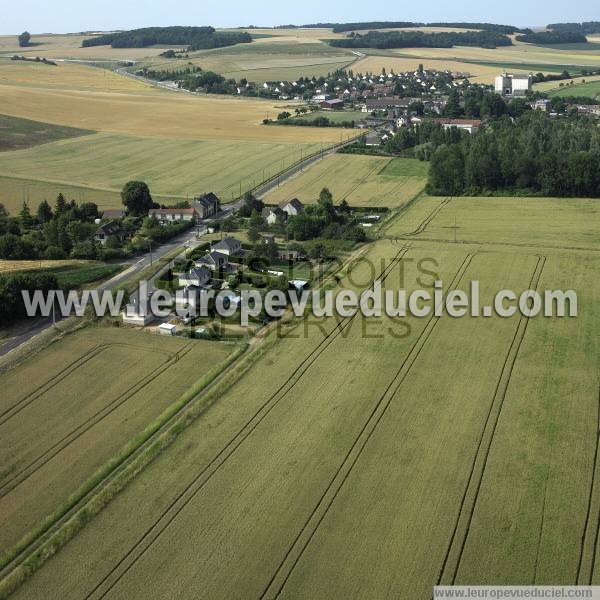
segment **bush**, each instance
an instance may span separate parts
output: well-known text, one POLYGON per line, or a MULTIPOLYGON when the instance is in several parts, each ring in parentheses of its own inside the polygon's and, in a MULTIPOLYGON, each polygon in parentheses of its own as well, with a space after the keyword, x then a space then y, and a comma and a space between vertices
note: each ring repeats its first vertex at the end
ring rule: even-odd
POLYGON ((58 288, 58 282, 54 275, 43 273, 17 273, 12 275, 4 275, 0 276, 0 321, 5 324, 9 324, 14 322, 27 316, 21 293, 22 290, 28 290, 31 294, 36 290, 40 290, 44 293, 58 288))
POLYGON ((65 252, 61 247, 55 246, 50 246, 46 248, 44 254, 44 258, 48 260, 61 260, 66 258, 67 256, 65 252))

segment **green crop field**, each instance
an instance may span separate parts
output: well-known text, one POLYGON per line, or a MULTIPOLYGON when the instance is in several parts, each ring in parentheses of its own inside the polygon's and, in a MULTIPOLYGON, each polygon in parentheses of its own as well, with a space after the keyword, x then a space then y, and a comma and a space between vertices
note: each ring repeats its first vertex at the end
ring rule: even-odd
POLYGON ((389 226, 387 233, 393 236, 403 236, 413 239, 439 241, 455 241, 465 243, 536 246, 591 250, 598 252, 600 236, 600 205, 595 199, 507 198, 444 198, 423 196, 398 220, 389 226), (502 220, 496 216, 502 212, 502 220))
MULTIPOLYGON (((80 197, 79 188, 84 198, 99 198, 101 207, 120 206, 118 193, 126 181, 137 179, 147 182, 152 192, 166 199, 161 202, 168 204, 170 195, 176 198, 189 197, 199 193, 213 191, 220 195, 224 201, 231 200, 232 193, 238 196, 241 185, 242 191, 275 174, 299 159, 319 149, 321 145, 259 142, 238 143, 234 141, 162 139, 143 138, 102 133, 0 154, 0 174, 12 178, 12 186, 19 185, 15 177, 36 181, 47 181, 53 188, 46 193, 53 198, 56 190, 68 194, 70 188, 77 187, 74 191, 76 199, 80 197), (232 165, 230 170, 223 165, 232 165)), ((16 191, 12 200, 3 185, 0 197, 6 198, 5 205, 14 211, 21 206, 24 196, 16 191)), ((31 192, 36 200, 49 187, 35 184, 31 192)))
POLYGON ((315 202, 322 188, 328 187, 333 194, 334 202, 338 203, 345 199, 352 206, 365 206, 398 208, 419 193, 425 185, 427 164, 413 159, 392 159, 384 157, 340 154, 335 154, 320 161, 268 193, 263 200, 268 203, 277 203, 297 196, 302 202, 315 202))
POLYGON ((166 338, 129 330, 91 328, 70 336, 54 344, 0 377, 0 384, 4 390, 0 404, 0 515, 0 555, 66 500, 89 477, 129 441, 137 435, 195 383, 226 358, 233 347, 218 343, 166 338))
POLYGON ((571 96, 585 96, 594 98, 595 97, 600 96, 600 79, 593 81, 587 81, 584 83, 580 83, 570 86, 565 86, 547 91, 549 95, 562 97, 571 96))
POLYGON ((563 200, 491 199, 485 220, 476 204, 490 199, 444 200, 421 197, 395 221, 389 236, 419 230, 410 240, 383 239, 370 247, 367 258, 342 274, 341 288, 365 289, 381 270, 387 290, 432 288, 434 278, 444 282, 444 289, 468 289, 472 280, 480 281, 482 304, 501 289, 576 289, 578 296, 578 318, 426 317, 318 320, 311 316, 294 328, 285 327, 279 340, 251 369, 98 515, 88 526, 18 591, 15 598, 60 597, 188 597, 200 593, 205 598, 385 598, 427 600, 435 583, 548 584, 599 581, 600 573, 595 558, 600 496, 596 465, 599 385, 597 364, 600 336, 600 286, 597 277, 600 243, 579 251, 591 229, 592 201, 569 200, 560 211, 552 208, 563 200), (443 227, 454 201, 463 243, 429 240, 429 233, 443 227), (539 212, 519 211, 517 203, 539 203, 539 212))
POLYGON ((82 130, 74 128, 57 126, 30 120, 0 115, 0 151, 21 149, 62 139, 76 137, 93 133, 92 131, 82 130))

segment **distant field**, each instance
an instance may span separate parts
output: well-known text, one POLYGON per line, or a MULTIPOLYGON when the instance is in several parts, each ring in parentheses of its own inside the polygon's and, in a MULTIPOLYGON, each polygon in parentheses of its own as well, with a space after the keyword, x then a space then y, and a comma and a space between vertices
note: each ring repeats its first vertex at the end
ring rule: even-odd
MULTIPOLYGON (((590 82, 591 83, 600 81, 600 76, 583 76, 579 77, 575 77, 571 79, 562 81, 550 81, 534 84, 534 90, 541 91, 551 94, 556 91, 561 91, 565 88, 565 93, 570 89, 574 89, 570 87, 571 82, 576 86, 582 83, 590 82), (560 83, 564 83, 563 87, 560 87, 560 83), (568 83, 569 87, 567 87, 568 83)), ((573 95, 579 95, 576 91, 573 95)), ((579 88, 575 87, 574 91, 579 88)))
POLYGON ((136 331, 115 329, 88 329, 63 339, 0 377, 0 384, 4 391, 0 405, 0 452, 2 467, 0 471, 0 555, 47 514, 58 507, 88 477, 198 380, 225 359, 233 347, 219 343, 160 337, 136 331))
MULTIPOLYGON (((52 181, 60 189, 60 183, 110 189, 113 193, 101 203, 108 206, 110 202, 118 201, 113 207, 120 204, 117 194, 126 182, 133 179, 147 181, 152 192, 166 196, 184 196, 213 191, 221 195, 225 201, 230 200, 233 192, 237 197, 241 185, 242 192, 300 159, 301 153, 305 156, 319 149, 321 145, 254 142, 239 143, 228 140, 153 139, 107 134, 103 133, 72 140, 66 140, 29 149, 0 154, 0 174, 52 181)), ((13 207, 22 203, 20 198, 8 204, 13 207)))
POLYGON ((461 243, 500 244, 515 244, 573 249, 600 250, 600 204, 595 199, 515 198, 475 198, 457 197, 453 199, 423 196, 387 231, 391 235, 408 235, 416 239, 453 242, 456 232, 456 240, 461 243), (496 216, 502 213, 502 220, 496 216))
POLYGON ((295 197, 308 203, 316 201, 322 188, 328 187, 333 195, 335 204, 345 200, 352 206, 378 206, 396 208, 402 205, 422 190, 425 184, 427 164, 411 159, 393 159, 378 157, 335 154, 320 161, 266 195, 264 199, 267 203, 277 203, 295 197))
POLYGON ((21 149, 62 139, 77 137, 94 133, 92 131, 52 125, 35 121, 0 115, 0 151, 21 149))

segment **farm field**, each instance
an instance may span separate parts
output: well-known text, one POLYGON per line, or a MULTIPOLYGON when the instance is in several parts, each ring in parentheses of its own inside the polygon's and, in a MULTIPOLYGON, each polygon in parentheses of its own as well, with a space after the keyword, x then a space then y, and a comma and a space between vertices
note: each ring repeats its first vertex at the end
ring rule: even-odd
POLYGON ((0 472, 0 556, 49 513, 57 508, 90 476, 174 402, 196 382, 223 362, 234 346, 212 342, 165 338, 130 330, 90 328, 70 336, 53 344, 32 358, 0 376, 0 382, 4 390, 0 406, 0 452, 2 468, 0 472))
POLYGON ((110 190, 111 194, 101 205, 118 207, 121 203, 118 193, 126 182, 133 179, 146 181, 152 192, 168 198, 171 193, 175 197, 189 197, 202 192, 214 191, 226 201, 239 194, 240 184, 243 190, 280 171, 305 156, 321 149, 319 144, 274 143, 251 141, 241 144, 231 140, 207 140, 147 138, 101 133, 85 137, 66 140, 18 151, 0 153, 0 174, 28 179, 38 179, 60 184, 110 190), (231 170, 224 168, 227 164, 235 165, 231 170))
POLYGON ((266 203, 274 204, 297 197, 303 202, 309 203, 316 201, 322 188, 328 187, 332 193, 335 204, 345 200, 352 206, 385 206, 391 208, 398 208, 419 193, 425 185, 427 164, 413 159, 392 159, 384 157, 341 154, 335 154, 318 162, 265 195, 264 199, 266 203))
POLYGON ((567 95, 571 95, 571 89, 573 95, 579 95, 579 84, 600 82, 600 76, 583 76, 579 77, 573 77, 572 79, 561 81, 550 81, 534 84, 534 89, 538 91, 543 91, 552 95, 555 93, 564 91, 567 95), (564 83, 564 87, 560 87, 560 83, 564 83))
POLYGON ((585 81, 572 86, 566 86, 562 88, 554 89, 548 91, 549 95, 561 97, 572 96, 585 96, 594 98, 600 96, 600 77, 596 78, 583 78, 585 81))
POLYGON ((64 260, 8 260, 0 259, 0 274, 21 271, 27 271, 54 268, 78 266, 93 264, 93 261, 77 260, 72 259, 64 260))
MULTIPOLYGON (((386 264, 390 269, 384 285, 388 289, 431 287, 433 277, 444 281, 444 289, 468 289, 470 280, 480 281, 482 302, 501 289, 577 289, 579 318, 465 318, 351 319, 337 331, 332 319, 288 331, 264 357, 166 450, 101 513, 17 592, 15 598, 127 598, 139 596, 226 598, 338 598, 393 597, 408 600, 429 599, 435 582, 543 584, 589 581, 600 498, 597 485, 593 487, 598 419, 598 371, 600 286, 595 275, 599 258, 594 252, 525 247, 532 232, 523 228, 511 247, 412 240, 408 249, 386 239, 371 245, 367 262, 361 261, 339 285, 362 289, 386 264), (419 274, 416 264, 423 259, 436 276, 419 274), (404 268, 391 261, 402 256, 404 268)), ((589 221, 587 201, 573 201, 572 210, 553 215, 568 233, 575 219, 589 221)), ((490 215, 510 229, 514 205, 489 205, 490 215)), ((554 229, 544 221, 530 224, 536 239, 545 239, 554 229)), ((398 219, 399 229, 410 229, 418 219, 410 208, 398 219)), ((481 226, 473 220, 464 238, 476 239, 481 226)), ((427 199, 412 205, 431 207, 427 199)))
POLYGON ((546 198, 468 198, 464 197, 448 198, 422 196, 399 220, 390 225, 387 234, 393 236, 406 236, 414 239, 452 242, 456 231, 456 240, 461 243, 475 243, 483 245, 502 244, 595 251, 600 250, 600 207, 596 199, 546 198), (502 220, 496 217, 501 210, 502 220))

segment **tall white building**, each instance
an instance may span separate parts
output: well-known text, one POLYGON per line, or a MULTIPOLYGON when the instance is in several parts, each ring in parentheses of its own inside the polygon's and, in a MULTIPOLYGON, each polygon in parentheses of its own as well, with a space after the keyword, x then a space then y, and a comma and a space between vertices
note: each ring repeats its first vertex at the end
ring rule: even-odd
POLYGON ((525 96, 532 86, 532 74, 515 74, 503 73, 495 77, 495 92, 504 96, 525 96))

